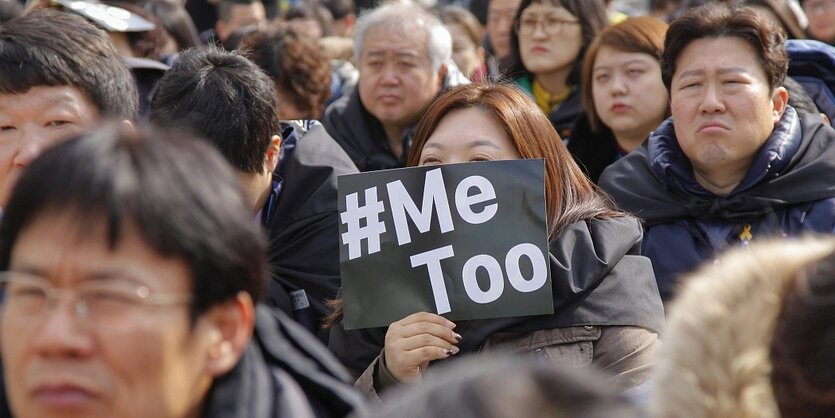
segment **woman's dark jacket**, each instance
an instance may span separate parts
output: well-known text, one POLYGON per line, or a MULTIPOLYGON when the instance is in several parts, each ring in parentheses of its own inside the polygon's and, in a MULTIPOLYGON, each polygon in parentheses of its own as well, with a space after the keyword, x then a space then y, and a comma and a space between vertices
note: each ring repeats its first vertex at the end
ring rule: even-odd
MULTIPOLYGON (((583 111, 580 88, 579 86, 572 86, 570 95, 567 98, 548 114, 548 118, 561 138, 564 142, 570 142, 572 135, 572 129, 576 121, 583 111)), ((515 79, 513 81, 533 99, 532 80, 529 76, 515 79)))
MULTIPOLYGON (((660 333, 664 320, 663 309, 649 260, 639 254, 642 232, 638 221, 630 216, 612 219, 581 221, 570 225, 549 243, 551 277, 553 289, 554 314, 538 316, 465 321, 458 321, 455 331, 463 337, 459 347, 463 353, 479 351, 486 339, 498 331, 523 332, 574 326, 637 326, 660 333)), ((339 325, 331 330, 329 349, 354 372, 362 372, 379 355, 384 344, 386 328, 347 331, 339 325)))
POLYGON ((586 174, 592 182, 597 183, 604 169, 616 161, 622 156, 614 135, 608 127, 602 125, 599 132, 593 132, 587 116, 584 112, 577 119, 572 130, 571 138, 566 147, 572 155, 575 161, 586 174))

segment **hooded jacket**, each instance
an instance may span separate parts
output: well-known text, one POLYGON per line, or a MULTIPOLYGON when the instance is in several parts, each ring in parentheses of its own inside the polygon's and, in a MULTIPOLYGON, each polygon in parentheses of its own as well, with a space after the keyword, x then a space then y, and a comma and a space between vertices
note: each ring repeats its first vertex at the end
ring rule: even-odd
MULTIPOLYGON (((577 326, 634 326, 660 333, 664 322, 664 313, 648 258, 638 255, 642 233, 638 220, 628 217, 600 220, 579 221, 566 227, 549 245, 554 314, 548 315, 464 321, 458 321, 455 331, 463 337, 459 345, 462 354, 480 351, 488 338, 499 332, 530 333, 540 330, 577 326)), ((338 326, 331 330, 329 347, 345 365, 356 371, 364 371, 380 353, 384 343, 386 328, 347 331, 338 326)))
POLYGON ((268 233, 271 276, 268 298, 269 304, 279 308, 325 340, 327 333, 320 333, 319 329, 322 319, 331 312, 324 304, 325 300, 335 298, 341 286, 339 262, 339 225, 337 207, 337 177, 342 174, 357 173, 357 169, 345 153, 317 121, 292 121, 282 123, 282 142, 280 159, 274 175, 274 188, 262 212, 261 222, 268 233))
POLYGON ((726 247, 769 236, 792 236, 807 232, 831 233, 835 224, 835 133, 818 115, 799 115, 788 106, 783 117, 756 156, 749 170, 736 188, 725 196, 718 196, 704 189, 694 178, 692 166, 677 143, 672 117, 664 122, 650 137, 645 147, 639 148, 606 169, 600 179, 600 186, 612 196, 621 208, 643 218, 646 229, 642 253, 651 259, 662 297, 666 299, 673 296, 677 275, 692 270, 703 261, 713 258, 726 247))

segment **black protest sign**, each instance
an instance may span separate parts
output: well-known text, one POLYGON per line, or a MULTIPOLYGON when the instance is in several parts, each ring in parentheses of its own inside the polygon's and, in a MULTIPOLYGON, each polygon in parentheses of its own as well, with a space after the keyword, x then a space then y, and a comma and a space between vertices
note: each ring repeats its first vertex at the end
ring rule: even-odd
POLYGON ((452 320, 480 319, 554 313, 548 257, 544 188, 544 161, 540 159, 484 162, 408 168, 339 176, 340 253, 346 329, 385 326, 418 311, 438 313, 452 320))

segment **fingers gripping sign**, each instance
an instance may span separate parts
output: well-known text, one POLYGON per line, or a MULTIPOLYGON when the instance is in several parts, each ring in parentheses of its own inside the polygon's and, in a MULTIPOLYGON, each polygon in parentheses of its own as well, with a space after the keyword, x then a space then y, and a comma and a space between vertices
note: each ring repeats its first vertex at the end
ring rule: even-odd
POLYGON ((421 375, 431 361, 443 359, 458 353, 459 349, 457 345, 462 337, 453 331, 456 325, 442 316, 426 312, 418 312, 390 325, 385 337, 384 354, 387 369, 394 378, 403 383, 418 383, 421 375))

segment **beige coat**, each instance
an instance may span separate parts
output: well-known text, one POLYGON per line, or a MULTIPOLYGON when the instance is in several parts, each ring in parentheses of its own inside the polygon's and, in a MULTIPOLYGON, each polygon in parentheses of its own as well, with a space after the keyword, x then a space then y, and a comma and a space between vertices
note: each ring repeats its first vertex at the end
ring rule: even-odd
POLYGON ((833 251, 835 241, 784 241, 751 246, 750 252, 741 249, 730 253, 686 280, 679 296, 670 307, 664 345, 655 364, 654 389, 651 411, 653 417, 674 418, 707 418, 711 417, 760 418, 779 417, 770 381, 771 365, 769 358, 769 347, 786 290, 798 271, 833 251))

